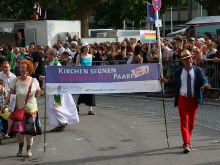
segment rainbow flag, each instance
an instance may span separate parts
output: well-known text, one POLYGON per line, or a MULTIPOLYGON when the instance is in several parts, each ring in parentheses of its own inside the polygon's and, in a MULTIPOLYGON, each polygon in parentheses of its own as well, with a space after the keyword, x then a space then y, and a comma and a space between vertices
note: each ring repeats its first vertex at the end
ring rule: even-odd
POLYGON ((145 31, 144 35, 145 34, 144 36, 145 38, 145 43, 155 43, 156 41, 156 31, 145 31))

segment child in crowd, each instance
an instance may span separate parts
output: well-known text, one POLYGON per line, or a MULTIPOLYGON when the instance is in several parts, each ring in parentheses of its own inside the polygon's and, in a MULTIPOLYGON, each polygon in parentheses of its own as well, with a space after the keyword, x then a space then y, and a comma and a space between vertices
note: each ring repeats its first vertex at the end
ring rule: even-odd
MULTIPOLYGON (((4 137, 5 138, 9 138, 8 133, 9 123, 10 125, 8 118, 10 114, 8 111, 7 107, 5 110, 5 112, 3 115, 0 110, 0 129, 1 129, 0 131, 4 137)), ((3 79, 0 79, 0 107, 1 109, 3 104, 4 104, 6 97, 5 83, 3 79)))

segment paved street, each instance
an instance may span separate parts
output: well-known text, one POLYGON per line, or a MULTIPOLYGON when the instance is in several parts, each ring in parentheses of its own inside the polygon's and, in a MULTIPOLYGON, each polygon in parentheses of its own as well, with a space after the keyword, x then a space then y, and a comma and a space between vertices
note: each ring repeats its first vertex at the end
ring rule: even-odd
MULTIPOLYGON (((11 164, 23 164, 60 165, 79 165, 142 165, 186 165, 190 164, 197 165, 216 165, 220 164, 220 159, 219 155, 220 149, 220 127, 219 100, 210 99, 206 99, 205 105, 198 111, 197 122, 194 132, 192 142, 194 150, 187 154, 182 154, 182 147, 181 134, 179 128, 179 121, 177 112, 177 108, 173 108, 173 98, 165 98, 166 106, 167 120, 170 148, 167 147, 167 140, 165 135, 165 131, 162 102, 160 98, 147 98, 143 95, 120 94, 122 95, 96 95, 97 106, 94 109, 97 115, 93 116, 87 116, 87 106, 81 106, 80 124, 70 125, 64 132, 54 133, 47 132, 46 137, 47 144, 46 153, 43 152, 44 148, 44 136, 37 136, 34 141, 33 152, 33 157, 28 159, 24 157, 20 158, 15 157, 18 146, 15 139, 4 140, 0 146, 0 165, 11 164)), ((44 125, 43 115, 44 111, 44 96, 38 99, 39 105, 39 109, 42 125, 44 125)), ((47 119, 46 130, 51 129, 47 119)), ((78 97, 74 95, 74 100, 78 97)))

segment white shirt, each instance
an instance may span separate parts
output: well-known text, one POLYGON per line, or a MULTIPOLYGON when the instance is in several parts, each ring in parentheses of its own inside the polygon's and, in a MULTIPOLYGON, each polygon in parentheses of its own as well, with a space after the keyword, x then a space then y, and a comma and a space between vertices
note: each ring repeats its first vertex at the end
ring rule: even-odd
POLYGON ((215 49, 211 50, 213 51, 208 50, 206 54, 207 59, 209 56, 209 55, 214 54, 215 54, 217 50, 215 49))
POLYGON ((165 45, 162 51, 162 57, 166 57, 171 58, 173 53, 173 50, 166 46, 165 45))
MULTIPOLYGON (((181 82, 180 93, 185 94, 187 94, 187 75, 188 73, 185 68, 183 68, 181 76, 181 82)), ((195 76, 194 74, 194 70, 193 68, 189 71, 191 78, 191 88, 192 94, 195 94, 194 87, 195 76)))
POLYGON ((14 79, 16 79, 16 76, 12 73, 10 72, 8 76, 4 74, 3 70, 1 73, 0 71, 0 78, 4 80, 5 81, 5 85, 6 93, 7 94, 10 90, 11 85, 14 79))
POLYGON ((62 46, 60 49, 59 47, 58 53, 59 51, 59 55, 63 55, 62 54, 65 50, 64 46, 63 48, 62 46))

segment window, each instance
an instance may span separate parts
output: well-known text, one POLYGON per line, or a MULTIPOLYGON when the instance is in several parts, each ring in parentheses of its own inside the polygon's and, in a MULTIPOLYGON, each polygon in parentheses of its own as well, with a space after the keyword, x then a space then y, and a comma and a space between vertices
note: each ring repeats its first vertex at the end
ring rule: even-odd
POLYGON ((192 0, 192 10, 198 10, 198 2, 197 2, 194 0, 192 0))

